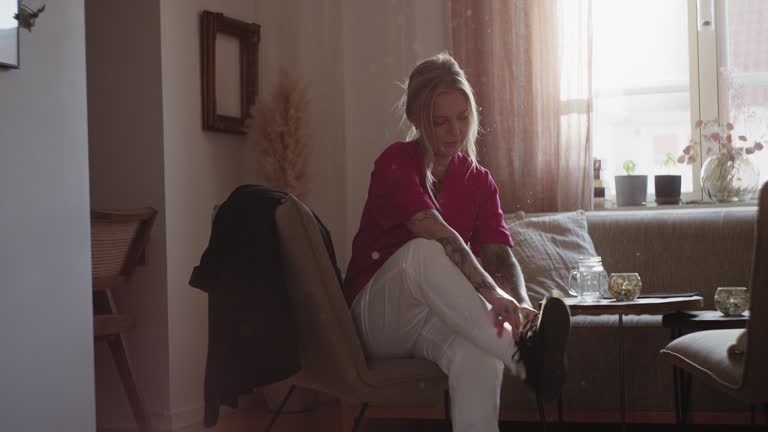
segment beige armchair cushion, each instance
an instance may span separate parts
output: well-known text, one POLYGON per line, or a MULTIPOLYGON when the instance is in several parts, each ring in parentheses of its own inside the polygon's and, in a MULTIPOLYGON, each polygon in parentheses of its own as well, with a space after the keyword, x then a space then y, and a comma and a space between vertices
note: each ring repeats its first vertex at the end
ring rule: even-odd
POLYGON ((681 337, 668 344, 666 348, 661 350, 661 355, 686 370, 697 375, 706 376, 727 387, 735 388, 739 386, 743 375, 744 357, 729 355, 728 348, 736 342, 743 330, 739 329, 729 329, 727 330, 715 330, 692 333, 681 337))
POLYGON ((299 330, 299 346, 303 370, 292 380, 297 384, 331 394, 347 401, 358 401, 381 405, 394 404, 438 405, 442 402, 443 392, 447 387, 447 378, 433 362, 419 359, 366 360, 360 341, 318 225, 311 211, 292 195, 277 209, 276 218, 286 280, 299 330))

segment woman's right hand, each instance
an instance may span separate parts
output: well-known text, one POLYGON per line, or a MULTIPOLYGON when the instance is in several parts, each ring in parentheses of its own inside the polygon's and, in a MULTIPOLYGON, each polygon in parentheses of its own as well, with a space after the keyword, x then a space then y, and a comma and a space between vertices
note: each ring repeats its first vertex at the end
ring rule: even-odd
POLYGON ((527 306, 520 305, 515 299, 507 295, 496 295, 490 300, 491 310, 494 320, 494 324, 497 331, 497 336, 502 337, 505 323, 509 323, 514 341, 518 341, 520 331, 525 323, 538 315, 537 311, 527 306))

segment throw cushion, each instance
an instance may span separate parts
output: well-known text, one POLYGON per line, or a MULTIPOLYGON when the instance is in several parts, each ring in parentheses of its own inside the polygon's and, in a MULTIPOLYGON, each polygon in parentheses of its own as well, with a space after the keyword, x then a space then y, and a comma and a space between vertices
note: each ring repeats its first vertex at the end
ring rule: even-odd
POLYGON ((513 252, 522 269, 529 297, 535 307, 544 296, 553 294, 553 291, 568 296, 568 286, 569 272, 577 267, 579 256, 596 256, 595 248, 587 230, 587 220, 583 210, 536 217, 531 217, 509 224, 509 230, 515 245, 513 252))

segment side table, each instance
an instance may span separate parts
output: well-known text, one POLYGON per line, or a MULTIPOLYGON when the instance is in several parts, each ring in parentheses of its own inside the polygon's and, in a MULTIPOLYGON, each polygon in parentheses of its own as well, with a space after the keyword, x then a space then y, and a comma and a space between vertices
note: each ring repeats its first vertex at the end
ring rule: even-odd
POLYGON ((613 300, 606 300, 595 302, 578 302, 578 298, 569 298, 563 299, 570 309, 571 316, 582 315, 618 315, 619 353, 619 377, 621 428, 622 432, 626 430, 626 404, 624 360, 623 315, 651 314, 656 315, 666 315, 682 311, 697 310, 703 308, 703 298, 699 296, 688 296, 686 297, 667 297, 663 298, 645 297, 630 301, 621 302, 613 300))
MULTIPOLYGON (((662 326, 671 330, 671 340, 678 338, 686 332, 692 332, 706 330, 729 329, 736 329, 745 328, 749 319, 749 311, 739 316, 725 316, 717 310, 702 310, 667 314, 662 317, 662 326)), ((691 378, 689 374, 673 365, 673 380, 675 420, 677 424, 685 424, 687 420, 688 406, 690 394, 691 378)))

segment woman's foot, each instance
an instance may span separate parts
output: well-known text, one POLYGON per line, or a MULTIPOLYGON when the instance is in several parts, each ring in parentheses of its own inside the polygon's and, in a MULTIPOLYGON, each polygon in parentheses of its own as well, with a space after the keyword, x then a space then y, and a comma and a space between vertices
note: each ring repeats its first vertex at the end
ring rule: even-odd
POLYGON ((570 327, 570 311, 562 299, 555 297, 550 297, 545 300, 538 319, 529 321, 522 330, 517 344, 519 351, 520 358, 526 369, 525 382, 534 389, 543 401, 550 401, 556 399, 559 395, 566 378, 566 362, 565 355, 570 327))

